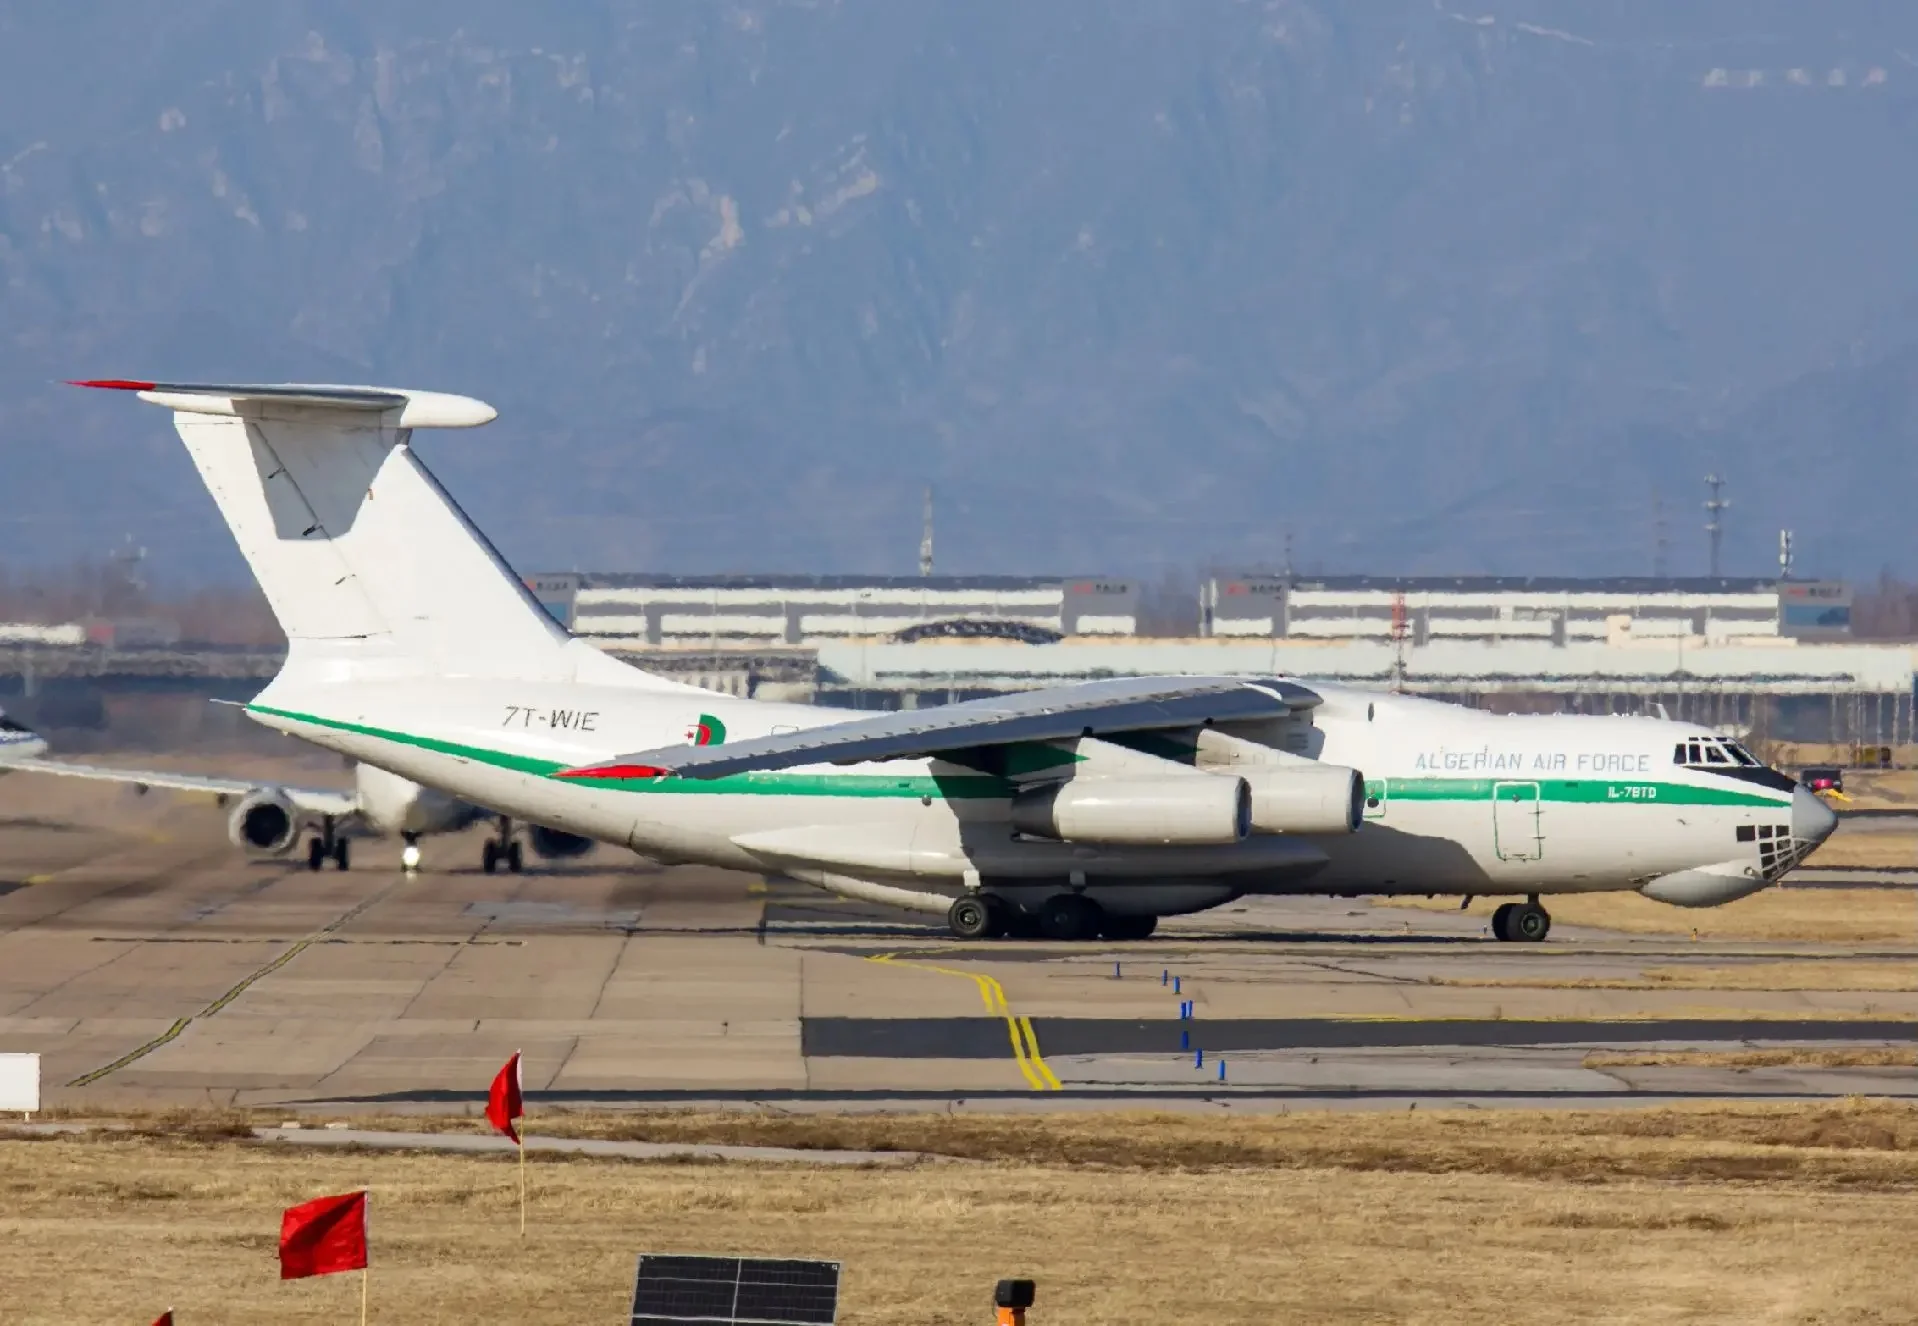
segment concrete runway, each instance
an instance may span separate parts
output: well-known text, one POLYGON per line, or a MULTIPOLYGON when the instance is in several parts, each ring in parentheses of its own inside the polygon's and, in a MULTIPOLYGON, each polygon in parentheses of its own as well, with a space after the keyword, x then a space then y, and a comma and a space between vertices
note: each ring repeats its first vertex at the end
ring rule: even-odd
POLYGON ((1591 1049, 1918 1044, 1918 993, 1607 988, 1589 982, 1636 982, 1645 968, 1847 958, 1911 961, 1918 951, 1893 944, 1871 954, 1819 945, 1704 943, 1564 929, 1540 947, 1495 944, 1476 918, 1373 907, 1362 901, 1257 900, 1167 923, 1159 939, 1132 945, 956 944, 925 919, 837 901, 807 888, 699 868, 660 869, 618 850, 517 877, 478 871, 479 836, 428 840, 426 872, 400 875, 395 844, 358 842, 351 873, 245 860, 225 842, 223 815, 206 805, 14 776, 0 779, 0 1049, 42 1052, 49 1105, 80 1109, 233 1103, 320 1114, 477 1109, 500 1062, 523 1049, 528 1100, 538 1106, 777 1102, 796 1108, 1239 1107, 1596 1104, 1718 1097, 1775 1098, 1918 1093, 1910 1069, 1586 1067, 1591 1049))

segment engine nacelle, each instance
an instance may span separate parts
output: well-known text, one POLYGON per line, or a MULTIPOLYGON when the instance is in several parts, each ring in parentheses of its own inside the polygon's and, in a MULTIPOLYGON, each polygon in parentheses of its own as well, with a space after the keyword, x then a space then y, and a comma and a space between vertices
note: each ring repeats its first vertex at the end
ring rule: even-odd
POLYGON ((550 860, 575 858, 583 856, 590 852, 596 844, 594 839, 539 825, 532 825, 528 830, 528 839, 534 853, 542 859, 550 860))
POLYGON ((1012 826, 1020 833, 1066 841, 1141 846, 1227 844, 1246 839, 1252 828, 1251 793, 1242 777, 1198 774, 1175 777, 1080 778, 1024 790, 1014 795, 1010 814, 1012 826))
POLYGON ((1265 768, 1241 768, 1238 772, 1250 788, 1253 831, 1263 833, 1323 834, 1356 832, 1363 822, 1365 797, 1363 776, 1356 769, 1301 761, 1265 768))
POLYGON ((248 794, 236 805, 229 818, 229 838, 240 849, 277 855, 290 851, 299 837, 300 821, 292 802, 279 789, 261 789, 248 794))

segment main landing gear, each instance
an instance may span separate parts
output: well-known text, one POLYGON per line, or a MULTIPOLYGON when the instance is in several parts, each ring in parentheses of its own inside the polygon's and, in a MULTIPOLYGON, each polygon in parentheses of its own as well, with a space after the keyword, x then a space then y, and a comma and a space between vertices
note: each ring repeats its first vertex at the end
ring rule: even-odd
POLYGON ((332 860, 338 870, 343 871, 349 869, 350 863, 348 840, 338 834, 334 818, 329 816, 322 818, 319 833, 309 839, 306 862, 308 869, 315 872, 320 871, 328 860, 332 860))
POLYGON ((1549 933, 1551 924, 1549 912, 1539 904, 1538 895, 1532 895, 1526 903, 1504 903, 1494 911, 1491 924, 1493 935, 1500 941, 1536 942, 1543 941, 1549 933))
POLYGON ((488 874, 494 874, 503 864, 510 873, 522 873, 524 865, 522 845, 513 833, 513 822, 509 816, 499 816, 497 823, 497 836, 486 839, 482 851, 482 870, 488 874))
POLYGON ((422 855, 418 842, 418 833, 407 832, 402 835, 404 843, 401 854, 401 862, 402 870, 409 875, 417 872, 421 863, 422 855))
POLYGON ((1079 942, 1101 937, 1117 941, 1147 939, 1156 929, 1157 916, 1110 914, 1096 902, 1078 893, 1064 892, 1051 895, 1032 913, 992 894, 975 892, 958 897, 947 911, 948 926, 955 937, 967 940, 1013 937, 1039 937, 1062 942, 1079 942))

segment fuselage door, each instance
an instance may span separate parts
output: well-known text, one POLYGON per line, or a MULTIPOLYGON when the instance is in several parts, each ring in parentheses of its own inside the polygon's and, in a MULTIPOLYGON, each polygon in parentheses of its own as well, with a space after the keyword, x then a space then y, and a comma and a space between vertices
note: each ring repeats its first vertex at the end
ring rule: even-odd
POLYGON ((1495 851, 1500 860, 1518 861, 1537 860, 1542 857, 1542 827, 1539 785, 1535 782, 1496 782, 1493 786, 1495 851))

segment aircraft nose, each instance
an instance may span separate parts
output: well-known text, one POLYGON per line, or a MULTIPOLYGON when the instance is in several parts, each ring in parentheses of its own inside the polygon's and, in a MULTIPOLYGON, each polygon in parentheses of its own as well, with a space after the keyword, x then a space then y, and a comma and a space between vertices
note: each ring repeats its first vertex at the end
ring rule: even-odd
POLYGON ((1825 801, 1805 786, 1799 785, 1793 794, 1791 829, 1794 839, 1816 845, 1823 843, 1835 829, 1839 818, 1825 801))

